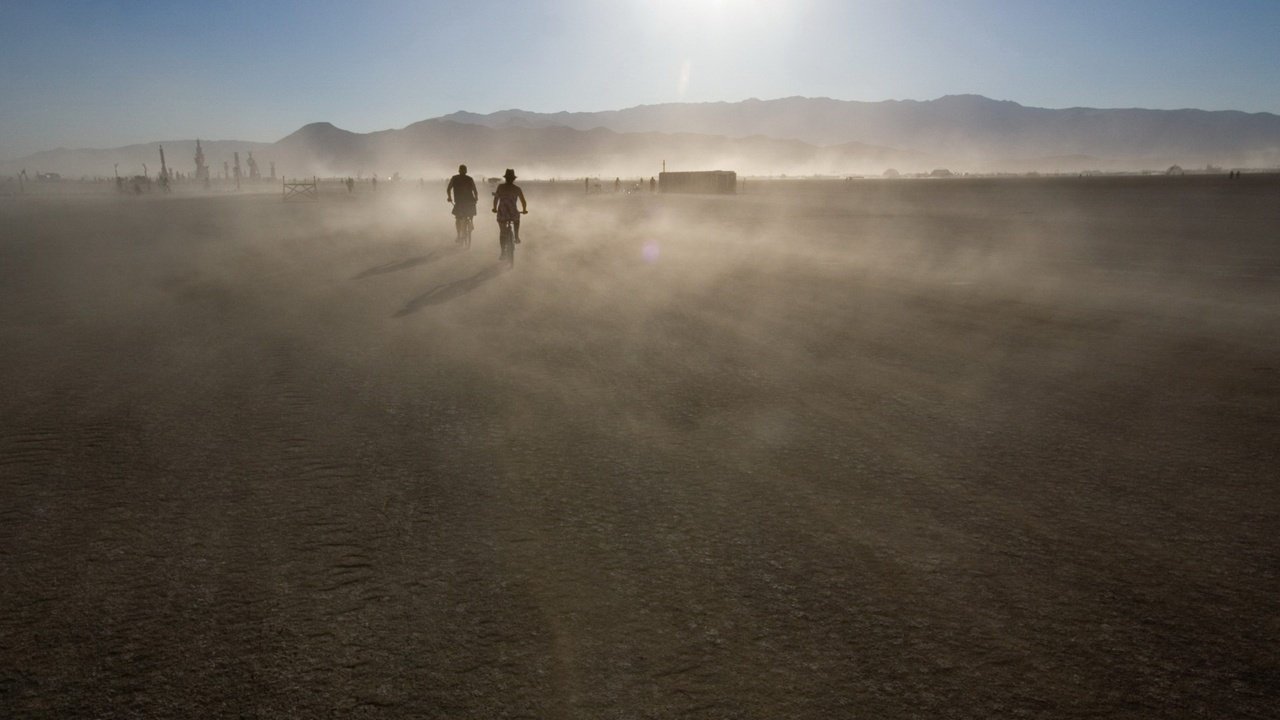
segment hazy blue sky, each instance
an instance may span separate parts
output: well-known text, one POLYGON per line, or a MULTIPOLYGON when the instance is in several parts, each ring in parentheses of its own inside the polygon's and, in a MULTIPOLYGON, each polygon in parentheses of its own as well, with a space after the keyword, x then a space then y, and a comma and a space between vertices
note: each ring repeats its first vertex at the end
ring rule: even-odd
POLYGON ((1079 106, 1230 109, 1280 113, 1280 0, 578 0, 511 2, 383 2, 377 0, 246 2, 0 0, 0 158, 58 146, 106 147, 146 141, 195 137, 273 141, 309 122, 323 120, 359 132, 396 127, 461 109, 484 112, 514 107, 537 111, 614 109, 648 103, 812 96, 859 100, 930 99, 946 94, 973 93, 1044 107, 1079 106))

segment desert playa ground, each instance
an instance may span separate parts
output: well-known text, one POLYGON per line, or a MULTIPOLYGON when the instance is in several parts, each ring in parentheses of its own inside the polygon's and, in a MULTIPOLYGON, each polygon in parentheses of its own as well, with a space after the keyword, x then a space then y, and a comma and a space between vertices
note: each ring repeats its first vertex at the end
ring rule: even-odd
POLYGON ((38 194, 0 199, 0 714, 6 717, 889 718, 1274 717, 1280 686, 1280 177, 754 182, 738 197, 581 194, 580 183, 526 184, 531 206, 513 271, 497 267, 496 227, 485 213, 470 251, 457 251, 442 187, 407 184, 287 205, 275 194, 38 194))

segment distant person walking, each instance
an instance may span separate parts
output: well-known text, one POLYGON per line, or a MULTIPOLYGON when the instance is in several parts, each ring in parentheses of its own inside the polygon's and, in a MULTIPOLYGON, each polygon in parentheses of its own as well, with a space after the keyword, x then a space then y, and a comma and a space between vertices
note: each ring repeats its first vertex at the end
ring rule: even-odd
POLYGON ((453 204, 452 213, 455 217, 455 223, 458 241, 462 240, 467 229, 475 215, 478 201, 478 193, 474 180, 467 173, 467 168, 465 164, 459 166, 458 173, 451 178, 446 189, 447 200, 453 204))
POLYGON ((614 189, 615 194, 620 191, 621 185, 620 178, 615 178, 614 189))
POLYGON ((527 214, 527 202, 521 188, 513 182, 517 177, 513 169, 508 168, 504 174, 505 182, 499 185, 494 193, 492 212, 497 213, 497 221, 501 229, 502 224, 509 221, 513 223, 514 241, 519 243, 520 214, 527 214), (517 212, 517 200, 521 209, 517 212))
POLYGON ((656 186, 656 182, 655 178, 651 177, 649 183, 649 189, 650 193, 655 192, 656 186))

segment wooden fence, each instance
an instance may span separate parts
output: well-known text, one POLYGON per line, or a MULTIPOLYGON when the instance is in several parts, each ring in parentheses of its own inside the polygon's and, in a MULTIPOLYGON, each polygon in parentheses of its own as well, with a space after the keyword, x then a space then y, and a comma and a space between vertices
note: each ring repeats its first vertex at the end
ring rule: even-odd
POLYGON ((289 181, 288 179, 283 179, 283 202, 298 201, 319 201, 318 182, 317 178, 313 177, 310 181, 300 180, 289 181))

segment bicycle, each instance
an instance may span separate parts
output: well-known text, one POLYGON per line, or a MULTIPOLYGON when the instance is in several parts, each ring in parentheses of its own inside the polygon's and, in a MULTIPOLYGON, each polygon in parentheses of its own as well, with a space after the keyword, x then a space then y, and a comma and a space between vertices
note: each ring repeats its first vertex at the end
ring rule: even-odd
POLYGON ((499 223, 500 231, 500 262, 505 262, 508 268, 514 268, 514 247, 515 243, 514 224, 514 220, 506 220, 499 223))
POLYGON ((474 227, 473 217, 469 217, 458 218, 456 223, 458 232, 456 242, 464 249, 470 249, 472 232, 474 227))
MULTIPOLYGON (((460 245, 463 249, 469 249, 471 242, 471 236, 474 225, 472 216, 455 216, 456 244, 460 245)), ((452 201, 450 203, 456 205, 456 202, 452 201)))
MULTIPOLYGON (((514 267, 514 245, 521 243, 515 231, 516 220, 511 219, 499 221, 500 234, 499 238, 500 244, 500 262, 505 262, 509 269, 514 267)), ((520 214, 527 214, 528 210, 522 210, 520 214)))

